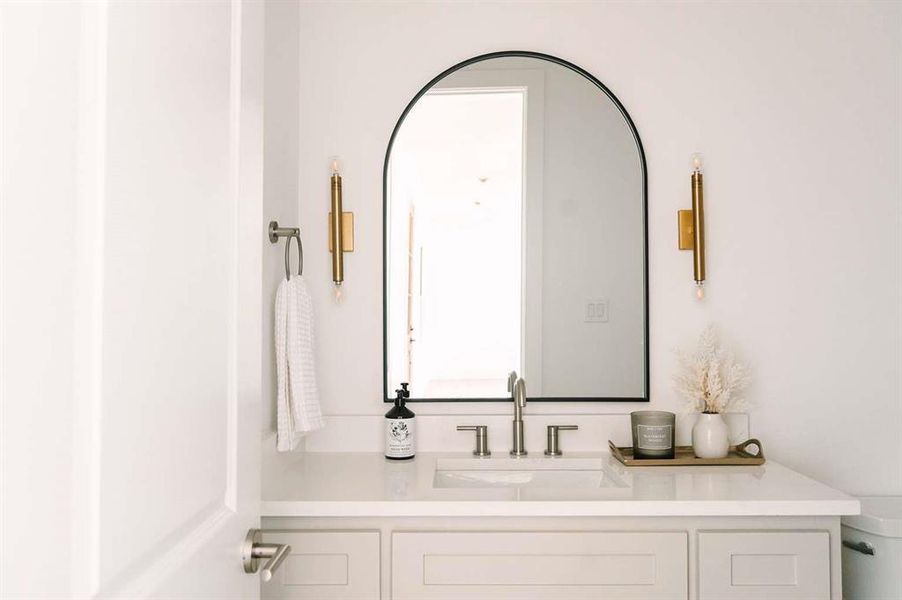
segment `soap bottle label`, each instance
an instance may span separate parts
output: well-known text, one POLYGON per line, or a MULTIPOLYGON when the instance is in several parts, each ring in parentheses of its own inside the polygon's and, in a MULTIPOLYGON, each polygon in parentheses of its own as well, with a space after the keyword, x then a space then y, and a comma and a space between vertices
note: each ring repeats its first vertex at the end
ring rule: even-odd
POLYGON ((386 419, 386 456, 392 458, 409 458, 415 454, 415 419, 386 419))

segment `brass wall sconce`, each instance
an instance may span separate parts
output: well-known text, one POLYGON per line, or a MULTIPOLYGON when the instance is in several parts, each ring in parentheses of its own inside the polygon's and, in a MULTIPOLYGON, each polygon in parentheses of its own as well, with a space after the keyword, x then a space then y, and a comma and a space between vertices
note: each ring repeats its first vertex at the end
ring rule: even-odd
POLYGON ((703 175, 702 170, 702 156, 697 153, 692 156, 691 188, 692 198, 692 210, 678 210, 679 250, 693 250, 694 279, 696 284, 696 293, 699 300, 704 297, 704 285, 706 277, 705 256, 703 175))
POLYGON ((338 157, 334 157, 330 159, 331 171, 331 209, 329 215, 329 250, 332 256, 332 278, 335 289, 335 297, 339 302, 342 298, 342 286, 344 279, 344 272, 343 253, 354 251, 354 218, 352 212, 344 212, 342 205, 342 182, 338 157))

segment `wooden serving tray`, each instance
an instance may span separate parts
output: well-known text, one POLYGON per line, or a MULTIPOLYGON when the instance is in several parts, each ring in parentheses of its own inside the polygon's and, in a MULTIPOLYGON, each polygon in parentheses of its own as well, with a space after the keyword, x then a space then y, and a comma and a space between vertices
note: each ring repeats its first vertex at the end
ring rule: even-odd
POLYGON ((750 439, 735 446, 731 446, 727 457, 716 459, 703 459, 695 457, 692 446, 676 446, 674 459, 634 459, 632 447, 618 447, 609 440, 609 447, 612 455, 626 466, 697 466, 720 465, 760 465, 765 463, 763 447, 758 439, 750 439), (758 450, 757 454, 749 453, 746 448, 752 445, 757 446, 758 450))

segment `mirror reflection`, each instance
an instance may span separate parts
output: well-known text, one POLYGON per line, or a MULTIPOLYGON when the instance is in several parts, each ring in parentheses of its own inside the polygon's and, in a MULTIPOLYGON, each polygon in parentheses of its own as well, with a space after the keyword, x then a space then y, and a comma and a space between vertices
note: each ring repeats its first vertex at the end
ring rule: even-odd
POLYGON ((416 97, 397 126, 385 165, 385 399, 403 382, 410 382, 411 400, 508 400, 507 375, 513 369, 527 380, 530 400, 647 400, 646 211, 644 159, 635 129, 622 107, 601 84, 569 64, 546 56, 519 54, 478 58, 446 74, 416 97))

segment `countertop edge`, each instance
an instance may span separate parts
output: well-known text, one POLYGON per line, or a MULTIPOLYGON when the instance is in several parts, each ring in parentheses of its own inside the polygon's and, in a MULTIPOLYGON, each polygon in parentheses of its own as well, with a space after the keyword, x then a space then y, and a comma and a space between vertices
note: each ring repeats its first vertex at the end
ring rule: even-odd
POLYGON ((843 516, 860 514, 860 504, 858 500, 850 498, 830 501, 735 501, 644 501, 638 500, 616 501, 519 501, 515 502, 501 501, 262 501, 261 506, 261 517, 468 517, 491 516, 530 517, 733 517, 778 516, 794 517, 843 516))

